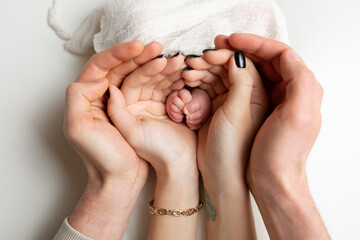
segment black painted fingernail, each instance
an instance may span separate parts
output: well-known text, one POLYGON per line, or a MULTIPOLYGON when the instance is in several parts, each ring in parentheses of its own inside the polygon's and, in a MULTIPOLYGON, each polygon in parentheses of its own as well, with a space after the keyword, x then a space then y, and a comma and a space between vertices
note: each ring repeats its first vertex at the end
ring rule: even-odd
POLYGON ((163 58, 164 56, 164 54, 162 54, 158 56, 153 59, 154 61, 154 59, 163 58))
POLYGON ((199 55, 191 54, 186 56, 185 61, 189 58, 191 59, 201 57, 199 55))
POLYGON ((184 71, 189 71, 194 69, 190 67, 186 67, 181 70, 182 74, 184 71))
POLYGON ((110 97, 110 92, 108 88, 107 91, 105 93, 106 98, 109 99, 110 97))
POLYGON ((177 52, 177 53, 171 56, 170 58, 172 58, 176 57, 180 55, 180 52, 177 52))
POLYGON ((234 55, 235 61, 238 68, 246 68, 246 62, 244 53, 241 51, 236 51, 234 55))
POLYGON ((205 49, 201 52, 203 53, 207 52, 216 51, 216 49, 205 49))

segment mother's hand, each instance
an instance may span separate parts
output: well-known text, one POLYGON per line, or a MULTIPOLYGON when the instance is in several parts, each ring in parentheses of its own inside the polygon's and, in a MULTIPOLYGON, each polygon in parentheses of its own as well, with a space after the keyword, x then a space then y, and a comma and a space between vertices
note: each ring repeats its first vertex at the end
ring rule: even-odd
POLYGON ((155 94, 163 96, 173 84, 169 85, 166 89, 160 89, 156 86, 161 86, 165 82, 177 83, 181 78, 181 74, 180 70, 184 60, 184 56, 180 55, 178 57, 167 60, 163 57, 152 60, 136 70, 125 79, 120 91, 116 86, 110 86, 109 115, 114 124, 129 143, 136 151, 138 155, 149 162, 154 168, 158 177, 167 176, 174 174, 188 176, 193 176, 197 170, 196 161, 196 134, 181 123, 175 123, 168 118, 165 107, 164 97, 158 98, 154 98, 155 94), (162 92, 160 95, 158 91, 162 92))
POLYGON ((202 58, 189 59, 186 63, 196 70, 187 71, 184 75, 184 79, 189 82, 202 84, 204 82, 213 86, 218 96, 212 100, 213 110, 213 115, 198 132, 198 162, 206 190, 205 195, 208 220, 207 229, 209 239, 233 239, 237 238, 246 239, 255 239, 255 233, 250 205, 249 195, 245 179, 245 170, 254 136, 265 118, 268 108, 268 99, 260 77, 251 61, 247 59, 247 68, 238 68, 235 63, 235 58, 245 61, 242 54, 223 49, 204 53, 202 58), (227 91, 220 91, 220 86, 224 86, 227 91), (202 80, 196 77, 203 76, 202 80))
MULTIPOLYGON (((140 157, 146 160, 154 167, 157 177, 154 206, 169 209, 187 209, 195 207, 199 201, 199 177, 196 159, 196 134, 184 124, 171 121, 167 116, 164 101, 171 90, 184 87, 180 70, 184 62, 184 58, 181 54, 168 60, 163 57, 154 59, 136 70, 125 79, 120 91, 116 86, 110 85, 109 116, 114 124, 140 157)), ((152 216, 149 239, 170 239, 175 236, 179 239, 195 239, 196 233, 197 213, 192 216, 176 218, 169 216, 152 216)))

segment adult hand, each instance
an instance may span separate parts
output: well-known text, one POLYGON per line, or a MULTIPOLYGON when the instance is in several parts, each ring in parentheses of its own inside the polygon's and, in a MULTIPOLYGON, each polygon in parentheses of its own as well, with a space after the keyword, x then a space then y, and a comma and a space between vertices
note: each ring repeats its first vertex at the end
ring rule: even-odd
POLYGON ((254 141, 249 164, 247 168, 247 182, 257 202, 271 238, 278 239, 330 239, 328 234, 313 201, 307 184, 306 169, 306 161, 319 132, 321 121, 320 107, 322 102, 323 90, 313 74, 306 66, 299 56, 287 45, 279 42, 248 34, 233 34, 229 37, 219 35, 215 41, 217 48, 229 48, 244 51, 246 55, 254 61, 260 71, 270 96, 274 110, 261 127, 254 141))
POLYGON ((207 84, 214 87, 214 92, 219 95, 212 99, 213 111, 213 116, 200 128, 198 136, 198 162, 206 190, 205 195, 207 218, 207 234, 209 239, 232 239, 236 238, 247 239, 252 239, 256 238, 251 211, 249 195, 245 179, 245 171, 253 139, 258 129, 262 124, 268 110, 268 99, 260 77, 251 60, 246 58, 246 66, 239 67, 234 63, 238 60, 245 61, 243 54, 224 49, 206 52, 201 58, 188 59, 186 63, 194 69, 183 73, 184 78, 190 85, 199 84, 207 84))
MULTIPOLYGON (((187 209, 195 207, 199 201, 199 182, 196 158, 196 134, 182 123, 176 123, 170 120, 166 113, 164 100, 171 89, 175 90, 174 86, 183 87, 183 83, 180 70, 184 62, 184 58, 181 54, 170 59, 159 57, 143 65, 125 79, 120 90, 116 86, 110 85, 109 116, 120 132, 136 151, 139 156, 146 160, 154 167, 157 177, 154 206, 169 209, 187 209), (179 79, 182 84, 178 85, 179 79)), ((175 218, 171 216, 153 216, 150 229, 149 239, 168 239, 176 237, 178 239, 192 239, 196 237, 196 230, 197 214, 189 217, 175 218)))
POLYGON ((123 234, 138 195, 146 180, 148 171, 148 164, 140 158, 119 132, 111 123, 107 115, 107 108, 104 93, 109 88, 109 83, 120 84, 125 76, 129 74, 140 65, 154 57, 154 43, 145 46, 138 41, 123 43, 95 55, 90 60, 76 81, 68 86, 66 97, 66 108, 64 128, 65 134, 70 142, 81 156, 88 171, 88 184, 83 196, 69 219, 69 223, 79 231, 94 239, 119 239, 123 234))

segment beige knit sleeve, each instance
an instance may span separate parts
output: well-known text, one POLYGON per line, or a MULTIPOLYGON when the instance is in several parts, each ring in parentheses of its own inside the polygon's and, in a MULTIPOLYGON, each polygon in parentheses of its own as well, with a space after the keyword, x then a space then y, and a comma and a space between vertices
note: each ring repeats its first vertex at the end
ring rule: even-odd
POLYGON ((73 228, 72 228, 68 222, 68 218, 66 218, 63 223, 59 230, 54 238, 54 240, 92 240, 94 239, 90 238, 79 232, 73 228))

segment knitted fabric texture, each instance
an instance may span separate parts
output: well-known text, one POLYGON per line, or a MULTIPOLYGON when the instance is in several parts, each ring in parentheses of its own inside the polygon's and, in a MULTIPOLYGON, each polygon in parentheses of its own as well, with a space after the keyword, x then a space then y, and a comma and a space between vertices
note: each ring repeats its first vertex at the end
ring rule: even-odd
MULTIPOLYGON (((164 54, 173 54, 180 51, 184 54, 201 54, 202 50, 214 47, 213 39, 220 34, 228 35, 234 32, 251 33, 288 43, 286 24, 282 13, 274 0, 157 0, 108 0, 103 7, 90 14, 75 34, 65 44, 65 48, 72 53, 82 55, 101 51, 122 42, 126 42, 134 40, 141 40, 145 45, 153 41, 161 42, 164 54)), ((58 34, 59 29, 63 35, 65 34, 51 15, 56 10, 49 10, 49 23, 58 34)))

